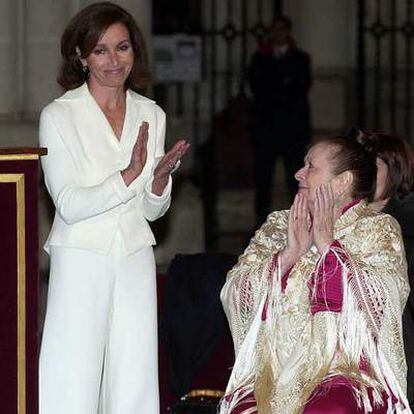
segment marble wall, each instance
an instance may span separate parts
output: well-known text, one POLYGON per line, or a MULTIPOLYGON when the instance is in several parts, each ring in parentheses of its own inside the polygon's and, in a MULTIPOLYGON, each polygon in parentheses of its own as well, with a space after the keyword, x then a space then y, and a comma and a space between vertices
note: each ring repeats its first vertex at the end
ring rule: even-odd
MULTIPOLYGON (((62 31, 69 19, 82 7, 93 2, 84 0, 62 0, 58 2, 51 0, 1 0, 0 5, 0 92, 0 119, 36 119, 41 108, 62 92, 55 81, 60 58, 59 53, 59 41, 62 31)), ((349 122, 350 114, 349 105, 352 99, 353 77, 353 69, 355 60, 356 32, 356 1, 339 2, 335 0, 289 0, 284 3, 285 13, 292 17, 295 28, 294 32, 299 45, 312 55, 315 82, 311 94, 315 130, 330 130, 341 129, 349 122)), ((136 18, 150 42, 151 38, 151 0, 120 0, 116 2, 127 8, 136 18)), ((223 23, 219 18, 214 24, 220 28, 223 23)), ((236 24, 240 13, 234 9, 236 24)), ((210 26, 212 22, 205 21, 206 28, 210 26)))
MULTIPOLYGON (((56 82, 56 77, 60 59, 59 45, 61 35, 69 19, 80 9, 94 1, 76 0, 1 0, 0 5, 0 60, 1 64, 0 69, 0 120, 21 119, 36 119, 41 108, 62 92, 56 82)), ((114 2, 124 7, 134 15, 148 40, 150 40, 151 26, 151 0, 118 0, 114 2)))
POLYGON ((312 59, 314 80, 311 92, 312 115, 314 128, 316 133, 325 133, 346 129, 353 120, 354 69, 356 60, 356 34, 357 14, 356 1, 317 0, 310 1, 304 0, 289 0, 284 3, 285 13, 293 18, 295 36, 299 45, 311 55, 312 59))

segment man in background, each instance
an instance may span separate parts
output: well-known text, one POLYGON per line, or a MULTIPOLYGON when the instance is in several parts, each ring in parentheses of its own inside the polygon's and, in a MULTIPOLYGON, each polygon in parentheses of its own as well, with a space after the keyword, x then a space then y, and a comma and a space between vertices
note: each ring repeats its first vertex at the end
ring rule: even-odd
POLYGON ((257 224, 262 224, 271 210, 272 189, 272 180, 275 163, 277 156, 281 156, 283 160, 288 189, 292 200, 297 191, 297 183, 293 175, 303 164, 303 158, 306 152, 306 148, 310 140, 310 114, 308 98, 308 93, 311 83, 310 57, 297 47, 292 36, 292 23, 289 17, 279 16, 274 21, 265 40, 261 42, 253 57, 249 68, 248 77, 253 95, 253 102, 250 115, 250 125, 254 141, 255 157, 255 178, 256 194, 255 205, 257 224))

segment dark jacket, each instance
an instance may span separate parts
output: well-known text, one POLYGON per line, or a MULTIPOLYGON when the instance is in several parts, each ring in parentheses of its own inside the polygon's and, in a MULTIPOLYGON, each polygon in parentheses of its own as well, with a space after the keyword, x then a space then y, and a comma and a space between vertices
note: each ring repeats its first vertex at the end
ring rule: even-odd
POLYGON ((293 45, 281 57, 275 57, 271 45, 261 45, 253 57, 248 72, 248 77, 254 100, 255 115, 260 119, 269 116, 276 118, 279 124, 293 127, 299 125, 305 128, 310 128, 310 120, 308 94, 311 84, 311 78, 310 59, 308 54, 293 45))

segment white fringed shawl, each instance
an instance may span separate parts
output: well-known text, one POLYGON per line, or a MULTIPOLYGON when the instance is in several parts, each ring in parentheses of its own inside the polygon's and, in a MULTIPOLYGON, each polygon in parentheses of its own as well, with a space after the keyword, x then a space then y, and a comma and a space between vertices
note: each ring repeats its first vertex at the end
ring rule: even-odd
MULTIPOLYGON (((411 413, 405 394, 406 384, 406 367, 402 339, 401 316, 409 291, 405 254, 399 226, 392 217, 369 209, 363 201, 345 212, 335 224, 334 236, 344 248, 337 251, 343 271, 343 305, 341 313, 321 312, 311 316, 309 298, 311 294, 308 283, 313 271, 323 262, 314 245, 291 270, 285 292, 281 294, 281 274, 274 266, 273 256, 286 246, 288 211, 272 213, 265 224, 257 232, 235 267, 229 272, 227 281, 220 296, 230 325, 235 346, 236 360, 220 411, 221 414, 230 414, 239 401, 254 393, 260 414, 298 414, 302 412, 312 392, 321 381, 335 375, 343 375, 354 381, 354 394, 359 405, 368 413, 373 410, 366 389, 374 389, 374 404, 380 401, 383 390, 398 400, 396 404, 389 403, 389 413, 411 413), (359 368, 362 359, 368 363, 368 372, 362 372, 359 368), (266 307, 266 318, 261 318, 266 307), (342 252, 348 260, 342 261, 342 252)), ((242 414, 249 414, 255 410, 249 409, 242 414)))

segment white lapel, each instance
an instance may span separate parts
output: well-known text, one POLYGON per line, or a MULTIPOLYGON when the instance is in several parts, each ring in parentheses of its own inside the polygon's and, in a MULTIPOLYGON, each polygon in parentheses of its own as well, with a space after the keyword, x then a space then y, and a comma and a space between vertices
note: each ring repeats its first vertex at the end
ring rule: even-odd
POLYGON ((123 151, 130 154, 135 143, 138 135, 140 125, 145 121, 149 123, 149 131, 148 150, 150 157, 155 153, 156 134, 156 121, 155 102, 129 90, 127 92, 127 112, 125 119, 121 142, 120 143, 123 151))
MULTIPOLYGON (((110 125, 103 112, 89 91, 88 87, 86 83, 77 88, 67 92, 61 97, 56 100, 69 103, 71 120, 69 124, 74 125, 75 131, 70 132, 68 127, 67 133, 71 135, 68 140, 74 148, 76 155, 84 160, 81 164, 87 169, 116 169, 123 168, 129 163, 132 150, 138 135, 139 127, 143 121, 149 122, 150 128, 148 146, 148 160, 152 160, 155 151, 156 135, 156 113, 153 101, 129 90, 127 92, 126 113, 120 142, 116 137, 110 125)), ((152 167, 152 162, 148 163, 148 167, 152 167)))

